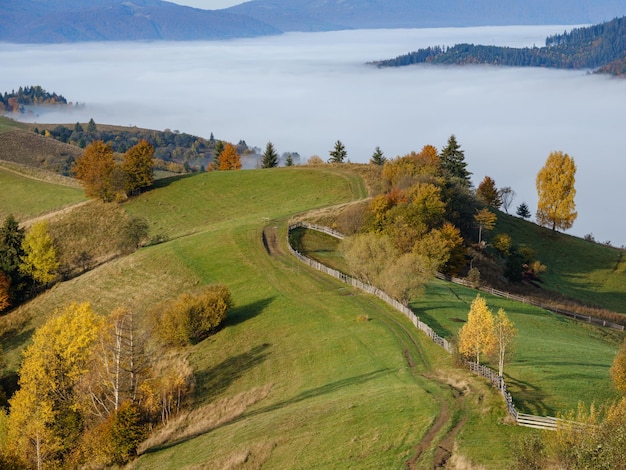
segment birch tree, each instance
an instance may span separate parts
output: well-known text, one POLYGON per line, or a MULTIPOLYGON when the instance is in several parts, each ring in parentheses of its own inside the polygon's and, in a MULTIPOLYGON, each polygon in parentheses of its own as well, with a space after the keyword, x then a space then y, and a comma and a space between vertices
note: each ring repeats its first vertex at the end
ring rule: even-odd
POLYGON ((486 355, 491 353, 494 349, 496 341, 494 333, 494 318, 486 303, 485 299, 478 294, 471 305, 468 315, 468 320, 459 332, 458 337, 459 340, 458 347, 459 352, 466 357, 471 358, 479 365, 481 355, 486 355))
POLYGON ((494 331, 498 361, 498 375, 503 378, 503 370, 505 361, 510 352, 510 347, 514 340, 516 335, 516 329, 503 309, 499 309, 497 314, 494 319, 494 331))

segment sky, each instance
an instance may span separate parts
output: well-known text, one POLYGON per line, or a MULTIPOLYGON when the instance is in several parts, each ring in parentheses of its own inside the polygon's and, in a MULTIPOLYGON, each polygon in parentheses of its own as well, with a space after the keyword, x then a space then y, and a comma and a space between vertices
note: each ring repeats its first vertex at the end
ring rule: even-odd
POLYGON ((212 10, 227 8, 231 6, 237 5, 242 3, 246 0, 165 0, 177 4, 189 6, 196 8, 212 10))
POLYGON ((517 193, 512 210, 525 201, 534 215, 537 203, 535 178, 551 151, 564 151, 574 158, 578 168, 576 179, 578 217, 569 233, 580 236, 591 234, 600 242, 610 241, 615 246, 626 245, 626 227, 620 192, 626 172, 625 150, 622 142, 626 80, 590 74, 585 71, 476 66, 452 67, 424 66, 378 69, 364 62, 392 57, 429 45, 451 45, 462 42, 516 46, 540 44, 547 35, 565 30, 564 26, 449 28, 405 30, 340 31, 321 33, 291 33, 261 38, 223 41, 102 43, 43 45, 0 44, 0 92, 37 84, 85 106, 68 112, 46 111, 22 118, 37 122, 73 123, 90 121, 162 130, 167 129, 234 142, 241 140, 262 150, 270 140, 279 152, 298 152, 304 160, 315 154, 327 160, 336 140, 342 140, 351 161, 366 163, 378 145, 389 159, 416 151, 429 144, 441 149, 452 133, 463 148, 475 188, 486 175, 494 179, 498 187, 510 186, 517 193))

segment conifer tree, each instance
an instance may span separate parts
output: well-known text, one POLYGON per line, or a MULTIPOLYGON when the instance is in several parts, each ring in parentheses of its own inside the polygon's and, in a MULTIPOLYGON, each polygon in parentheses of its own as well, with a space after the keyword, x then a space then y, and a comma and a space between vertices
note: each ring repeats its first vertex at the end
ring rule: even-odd
POLYGON ((224 150, 224 143, 222 140, 218 140, 215 144, 213 155, 213 169, 215 170, 219 170, 220 164, 220 156, 221 154, 224 150))
POLYGON ((262 159, 262 168, 272 168, 278 166, 278 155, 272 143, 273 142, 268 142, 262 159))
POLYGON ((370 160, 370 164, 381 166, 384 165, 384 164, 387 160, 383 153, 381 149, 377 146, 370 160))
POLYGON ((240 157, 235 148, 232 144, 226 142, 224 149, 221 153, 219 157, 219 170, 238 170, 242 168, 240 157))
POLYGON ((528 205, 524 202, 523 202, 517 207, 516 214, 520 217, 526 219, 530 218, 531 214, 529 210, 528 205))
POLYGON ((347 156, 347 152, 343 144, 340 140, 337 140, 333 150, 329 152, 330 156, 328 163, 343 163, 347 156))
POLYGON ((287 166, 289 167, 294 165, 293 159, 291 153, 289 153, 286 158, 285 166, 287 166))
POLYGON ((498 208, 501 206, 502 202, 499 191, 498 191, 494 180, 490 176, 486 176, 483 180, 479 185, 476 192, 477 197, 486 204, 491 207, 498 208))
POLYGON ((470 178, 471 173, 467 169, 467 164, 465 161, 464 153, 453 134, 449 138, 446 146, 442 150, 440 156, 441 168, 447 173, 450 178, 454 178, 460 180, 464 186, 468 187, 471 185, 470 178))

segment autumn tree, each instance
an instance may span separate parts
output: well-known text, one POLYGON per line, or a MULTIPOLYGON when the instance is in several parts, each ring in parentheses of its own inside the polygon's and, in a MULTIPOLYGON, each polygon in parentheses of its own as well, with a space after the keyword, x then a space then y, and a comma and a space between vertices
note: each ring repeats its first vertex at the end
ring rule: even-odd
POLYGON ((497 188, 494 180, 490 176, 486 176, 479 185, 476 192, 477 197, 483 202, 487 205, 495 208, 499 208, 502 203, 500 193, 497 188))
POLYGON ((381 149, 377 146, 374 151, 370 159, 370 164, 381 166, 383 166, 387 160, 387 159, 381 149))
POLYGON ((106 202, 110 202, 114 200, 116 192, 122 189, 116 170, 116 164, 112 148, 106 144, 101 140, 93 142, 86 147, 81 157, 76 160, 74 171, 76 176, 81 182, 85 190, 85 194, 89 197, 101 199, 106 202))
POLYGON ((132 147, 125 153, 122 165, 122 169, 126 175, 126 190, 129 194, 133 194, 151 186, 154 181, 153 159, 154 153, 154 148, 147 140, 143 139, 139 143, 132 147))
POLYGON ((330 163, 343 163, 347 156, 347 152, 343 144, 340 140, 337 140, 335 144, 333 149, 329 153, 330 157, 328 161, 330 163))
POLYGON ((278 166, 278 155, 271 141, 266 144, 266 148, 262 158, 262 168, 273 168, 278 166))
POLYGON ((350 268, 351 273, 358 279, 369 284, 381 287, 381 274, 386 268, 387 264, 396 259, 400 255, 393 242, 389 236, 369 232, 345 239, 341 246, 341 250, 350 268))
POLYGON ((26 234, 23 241, 22 246, 24 253, 20 267, 21 271, 25 274, 31 277, 38 283, 45 286, 54 280, 59 266, 57 255, 57 251, 52 238, 48 230, 48 223, 45 221, 35 223, 26 234))
POLYGON ((145 350, 145 338, 139 334, 134 318, 134 311, 123 308, 116 308, 106 319, 90 351, 90 359, 88 371, 82 376, 79 386, 83 408, 86 412, 103 419, 118 411, 124 402, 136 403, 138 390, 141 382, 147 378, 149 371, 149 362, 145 350))
POLYGON ((626 340, 625 340, 615 358, 610 370, 612 379, 615 389, 624 395, 626 395, 626 340))
POLYGON ((492 212, 487 209, 481 209, 475 214, 474 219, 479 229, 479 244, 482 243, 482 237, 483 231, 487 230, 488 231, 493 230, 497 218, 496 214, 492 212))
POLYGON ((550 153, 544 166, 536 176, 536 185, 538 196, 538 206, 536 216, 538 224, 546 226, 552 226, 552 230, 561 229, 565 230, 571 228, 577 216, 574 199, 576 192, 574 185, 575 181, 576 166, 572 157, 560 151, 550 153))
POLYGON ((483 354, 488 355, 493 351, 496 343, 494 333, 494 318, 486 303, 485 299, 478 294, 471 305, 467 321, 459 331, 458 338, 458 349, 461 354, 474 360, 476 364, 480 365, 480 358, 483 354))
POLYGON ((516 212, 516 214, 524 219, 526 219, 530 218, 531 214, 529 210, 528 205, 524 202, 523 202, 517 207, 516 212))
POLYGON ((237 152, 235 147, 230 143, 226 143, 223 150, 219 156, 219 170, 238 170, 242 167, 241 163, 240 156, 237 152))
POLYGON ((432 276, 432 270, 427 260, 423 257, 414 253, 407 253, 400 255, 396 260, 388 260, 387 265, 381 276, 382 280, 381 285, 382 289, 388 294, 406 306, 413 297, 421 293, 426 283, 432 276))
POLYGON ((312 155, 307 159, 306 164, 312 166, 321 165, 325 164, 324 160, 319 156, 317 155, 312 155))
POLYGON ((512 202, 516 195, 516 193, 511 187, 507 186, 499 189, 499 196, 501 201, 501 205, 507 214, 512 202))
POLYGON ((494 325, 495 347, 496 353, 498 360, 498 375, 503 378, 503 370, 505 361, 510 352, 510 347, 514 340, 516 335, 516 331, 515 327, 508 317, 505 311, 500 308, 497 314, 494 318, 494 325))
POLYGON ((448 176, 461 182, 464 186, 468 187, 471 185, 470 178, 471 173, 467 169, 467 162, 465 162, 464 152, 458 143, 455 136, 451 135, 448 140, 447 145, 442 150, 440 154, 440 163, 441 167, 448 176))
POLYGON ((87 367, 91 344, 96 338, 102 321, 92 310, 88 303, 70 305, 58 313, 35 332, 31 344, 25 351, 19 373, 19 388, 10 401, 10 429, 8 438, 17 455, 34 467, 41 468, 45 465, 55 467, 77 440, 82 430, 82 419, 78 411, 75 387, 87 367))

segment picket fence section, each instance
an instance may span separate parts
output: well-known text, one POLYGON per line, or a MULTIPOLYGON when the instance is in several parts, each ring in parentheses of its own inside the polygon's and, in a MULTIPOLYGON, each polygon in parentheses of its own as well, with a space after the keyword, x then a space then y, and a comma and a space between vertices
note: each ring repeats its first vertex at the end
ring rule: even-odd
MULTIPOLYGON (((441 346, 450 354, 454 352, 453 347, 446 339, 440 336, 429 326, 425 323, 411 310, 406 306, 379 289, 307 257, 303 255, 293 248, 288 240, 288 249, 294 256, 304 263, 315 269, 331 276, 347 284, 376 296, 405 315, 416 327, 422 331, 436 343, 441 346)), ((466 361, 466 366, 473 372, 486 378, 493 386, 499 390, 505 401, 509 415, 515 420, 518 425, 539 429, 556 430, 560 419, 552 417, 542 417, 520 413, 515 408, 511 394, 507 390, 506 384, 503 378, 490 368, 484 365, 480 365, 470 361, 466 361)), ((299 228, 311 229, 328 234, 339 239, 343 239, 344 235, 328 227, 318 225, 300 221, 290 225, 288 229, 288 238, 292 230, 299 228)), ((438 278, 470 287, 475 288, 475 286, 463 279, 455 278, 437 273, 438 278)), ((502 292, 500 293, 512 299, 526 302, 515 296, 502 292)), ((497 295, 495 290, 482 288, 481 290, 497 295)))
POLYGON ((450 282, 479 290, 496 296, 514 300, 523 303, 535 306, 571 318, 589 323, 622 331, 625 331, 625 326, 607 321, 602 319, 569 311, 562 309, 549 306, 533 299, 520 296, 488 287, 482 286, 478 286, 474 283, 467 281, 466 279, 458 278, 440 273, 435 273, 437 278, 450 282))

